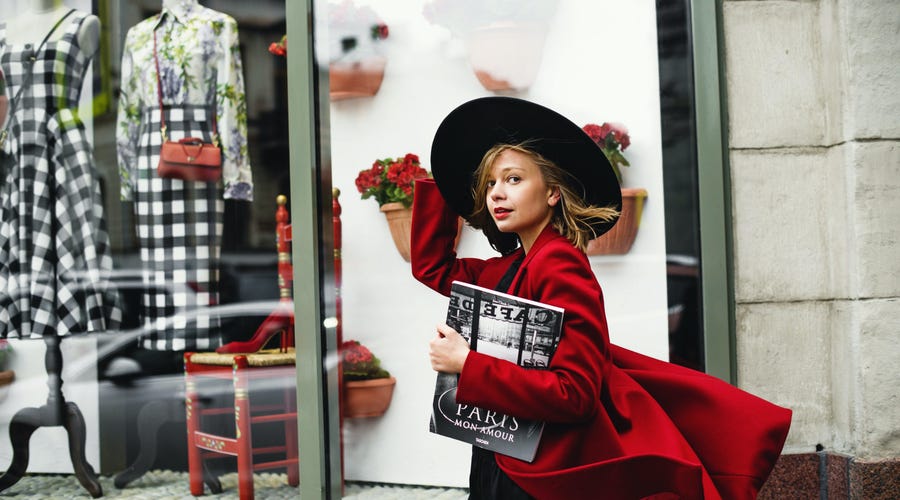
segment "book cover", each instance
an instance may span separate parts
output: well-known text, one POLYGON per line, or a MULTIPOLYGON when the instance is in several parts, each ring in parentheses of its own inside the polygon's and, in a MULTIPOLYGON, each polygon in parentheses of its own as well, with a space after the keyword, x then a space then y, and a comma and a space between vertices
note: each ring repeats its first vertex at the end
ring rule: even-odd
MULTIPOLYGON (((446 323, 457 331, 469 342, 471 349, 534 369, 546 369, 559 342, 564 309, 454 280, 452 285, 446 323)), ((530 462, 534 459, 544 424, 540 421, 523 419, 473 406, 458 404, 455 397, 458 379, 456 374, 437 373, 430 426, 431 432, 530 462)))

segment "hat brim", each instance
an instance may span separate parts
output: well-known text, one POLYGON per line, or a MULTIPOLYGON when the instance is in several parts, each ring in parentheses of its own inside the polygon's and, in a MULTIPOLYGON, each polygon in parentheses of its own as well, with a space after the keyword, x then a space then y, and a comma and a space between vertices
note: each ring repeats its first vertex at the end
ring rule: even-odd
MULTIPOLYGON (((582 195, 583 200, 589 205, 621 209, 621 188, 607 157, 596 143, 577 125, 557 112, 532 102, 512 97, 494 96, 468 101, 450 112, 437 129, 431 149, 431 164, 433 179, 450 208, 467 220, 473 211, 472 185, 474 173, 486 152, 496 144, 517 144, 530 140, 531 148, 569 173, 579 185, 570 186, 582 195)), ((596 237, 611 229, 616 220, 592 223, 596 237)))

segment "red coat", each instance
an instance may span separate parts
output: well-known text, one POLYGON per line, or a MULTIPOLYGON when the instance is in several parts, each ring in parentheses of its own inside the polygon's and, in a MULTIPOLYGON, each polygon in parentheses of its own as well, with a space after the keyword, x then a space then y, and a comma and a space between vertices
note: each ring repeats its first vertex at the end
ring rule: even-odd
MULTIPOLYGON (((473 351, 468 355, 458 383, 457 401, 525 418, 545 420, 546 424, 535 460, 531 463, 496 454, 497 464, 522 488, 538 499, 636 499, 660 493, 675 493, 683 499, 754 498, 777 460, 789 428, 791 412, 738 389, 712 376, 657 360, 610 344, 602 292, 585 255, 548 225, 527 254, 513 282, 519 296, 565 308, 562 338, 547 370, 531 370, 473 351)), ((454 279, 493 289, 513 260, 522 255, 521 247, 510 255, 487 259, 457 258, 453 249, 458 217, 446 205, 432 180, 416 182, 411 239, 411 263, 415 278, 446 296, 454 279)))

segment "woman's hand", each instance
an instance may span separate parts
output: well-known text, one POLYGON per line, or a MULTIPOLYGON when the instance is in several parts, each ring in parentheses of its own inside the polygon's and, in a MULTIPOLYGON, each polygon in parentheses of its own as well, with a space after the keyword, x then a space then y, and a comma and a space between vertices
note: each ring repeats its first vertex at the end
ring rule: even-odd
POLYGON ((468 343, 457 331, 445 324, 441 324, 437 326, 438 335, 430 341, 430 357, 432 368, 436 371, 447 373, 456 374, 461 373, 462 369, 470 350, 468 343))

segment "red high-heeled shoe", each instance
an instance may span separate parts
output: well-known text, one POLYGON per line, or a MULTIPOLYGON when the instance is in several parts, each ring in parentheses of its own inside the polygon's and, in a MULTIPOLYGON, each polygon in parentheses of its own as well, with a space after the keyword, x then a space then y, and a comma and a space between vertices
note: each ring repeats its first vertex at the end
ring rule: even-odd
POLYGON ((217 353, 229 354, 234 353, 251 353, 260 351, 275 334, 282 333, 280 349, 284 352, 293 345, 293 329, 294 321, 292 303, 282 303, 269 315, 257 329, 248 341, 233 341, 225 344, 216 349, 217 353))

